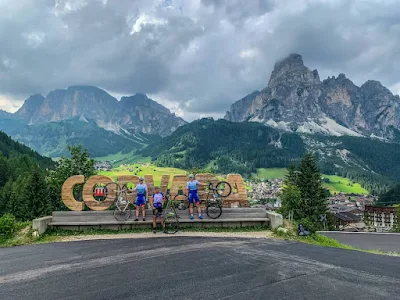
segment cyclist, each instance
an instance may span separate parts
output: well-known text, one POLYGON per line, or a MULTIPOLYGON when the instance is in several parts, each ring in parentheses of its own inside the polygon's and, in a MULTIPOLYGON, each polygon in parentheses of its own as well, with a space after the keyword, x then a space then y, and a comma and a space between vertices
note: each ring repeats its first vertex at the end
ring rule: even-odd
POLYGON ((151 201, 151 205, 153 208, 153 232, 155 235, 156 231, 156 220, 159 216, 161 223, 165 233, 165 226, 163 212, 163 207, 165 198, 164 193, 160 192, 159 187, 155 187, 155 193, 154 193, 151 201))
POLYGON ((194 202, 196 202, 197 210, 199 218, 199 219, 203 219, 203 217, 201 213, 200 200, 197 191, 197 186, 202 184, 197 180, 195 180, 195 176, 192 174, 189 175, 189 181, 187 182, 186 191, 187 196, 188 194, 190 219, 194 219, 193 212, 193 206, 194 202))
POLYGON ((144 182, 144 178, 143 177, 139 177, 139 183, 134 189, 134 191, 137 191, 136 206, 136 217, 135 221, 138 221, 139 215, 139 209, 141 206, 142 210, 143 221, 145 221, 145 210, 146 198, 146 194, 148 190, 147 186, 144 182))

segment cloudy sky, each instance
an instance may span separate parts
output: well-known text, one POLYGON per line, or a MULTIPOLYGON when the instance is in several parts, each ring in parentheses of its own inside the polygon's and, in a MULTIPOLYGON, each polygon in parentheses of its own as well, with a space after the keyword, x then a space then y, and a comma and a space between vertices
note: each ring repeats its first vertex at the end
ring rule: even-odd
POLYGON ((321 79, 343 72, 359 86, 368 79, 378 79, 394 93, 400 93, 400 6, 396 0, 154 0, 0 0, 0 108, 14 112, 29 95, 36 93, 46 94, 51 90, 77 84, 94 85, 101 87, 118 97, 139 92, 145 93, 189 120, 202 116, 222 116, 232 103, 256 89, 261 89, 266 86, 275 61, 291 53, 298 53, 302 55, 306 65, 313 69, 318 68, 321 79))

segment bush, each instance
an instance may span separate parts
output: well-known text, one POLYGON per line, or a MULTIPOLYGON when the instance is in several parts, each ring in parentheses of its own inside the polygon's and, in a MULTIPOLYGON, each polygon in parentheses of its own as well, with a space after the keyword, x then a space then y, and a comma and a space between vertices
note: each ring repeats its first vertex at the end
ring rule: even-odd
POLYGON ((0 219, 0 238, 7 238, 11 237, 16 230, 17 223, 16 222, 15 217, 11 214, 4 214, 0 219))

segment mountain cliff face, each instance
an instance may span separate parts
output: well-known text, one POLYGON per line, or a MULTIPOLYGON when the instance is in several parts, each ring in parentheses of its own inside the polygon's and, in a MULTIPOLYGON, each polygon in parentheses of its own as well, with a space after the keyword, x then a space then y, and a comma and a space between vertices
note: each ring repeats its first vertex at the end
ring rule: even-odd
POLYGON ((32 96, 26 100, 24 104, 16 113, 17 116, 25 120, 30 124, 38 124, 50 122, 57 122, 77 117, 79 117, 83 120, 95 120, 98 126, 118 134, 122 132, 125 133, 138 134, 143 133, 164 136, 171 134, 176 128, 186 123, 182 119, 176 116, 163 106, 150 99, 145 95, 139 94, 129 97, 124 97, 119 101, 103 90, 96 87, 88 86, 73 86, 65 90, 56 90, 51 92, 45 97, 38 95, 32 96))
POLYGON ((94 156, 103 156, 120 152, 129 152, 135 149, 139 149, 161 138, 169 135, 186 122, 172 113, 165 107, 150 99, 145 94, 138 94, 128 97, 124 97, 119 101, 103 90, 92 86, 72 86, 65 90, 59 89, 52 91, 45 97, 38 94, 29 97, 18 111, 13 114, 0 111, 0 130, 4 130, 15 139, 43 154, 54 157, 66 154, 66 145, 82 145, 94 156))
POLYGON ((400 96, 395 96, 386 88, 376 81, 368 81, 360 87, 357 86, 343 74, 321 81, 318 74, 317 70, 311 70, 305 66, 301 56, 297 54, 292 54, 286 58, 276 63, 267 87, 260 92, 255 92, 234 103, 224 118, 233 122, 254 121, 289 131, 294 131, 304 133, 320 133, 338 136, 344 135, 363 136, 377 136, 392 139, 396 130, 400 130, 400 96))

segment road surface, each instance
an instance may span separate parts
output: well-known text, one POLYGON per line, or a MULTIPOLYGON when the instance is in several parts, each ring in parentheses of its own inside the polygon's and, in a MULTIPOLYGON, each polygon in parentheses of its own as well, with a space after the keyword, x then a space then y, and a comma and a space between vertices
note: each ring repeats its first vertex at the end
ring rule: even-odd
POLYGON ((400 257, 383 256, 353 251, 322 247, 270 239, 263 239, 184 237, 125 239, 86 241, 37 245, 0 249, 0 299, 39 299, 43 300, 78 299, 94 300, 109 299, 295 299, 347 299, 399 299, 400 291, 400 257))
POLYGON ((319 232, 322 234, 335 239, 344 244, 350 245, 356 248, 367 250, 380 250, 386 252, 396 252, 400 253, 400 234, 396 233, 366 233, 362 232, 358 233, 348 232, 342 232, 326 231, 324 232, 319 232))

